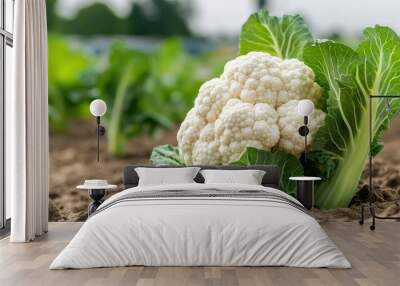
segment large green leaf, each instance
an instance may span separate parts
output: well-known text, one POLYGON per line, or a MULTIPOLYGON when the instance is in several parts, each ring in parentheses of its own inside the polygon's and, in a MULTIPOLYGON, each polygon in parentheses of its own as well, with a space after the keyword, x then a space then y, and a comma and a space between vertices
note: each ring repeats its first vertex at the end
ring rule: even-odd
POLYGON ((154 148, 152 152, 150 160, 151 160, 152 164, 156 166, 165 165, 179 166, 185 164, 180 160, 179 150, 177 147, 170 145, 162 145, 154 148))
POLYGON ((312 36, 302 17, 298 15, 292 16, 285 15, 281 18, 270 16, 267 10, 260 10, 250 16, 246 23, 243 25, 240 37, 240 54, 246 54, 251 51, 260 51, 269 53, 269 54, 283 58, 301 58, 303 49, 305 45, 313 40, 312 36))
POLYGON ((347 151, 356 130, 358 129, 356 125, 364 115, 356 110, 360 107, 360 98, 352 88, 351 77, 354 75, 358 61, 358 54, 350 48, 344 45, 330 41, 315 43, 306 47, 303 54, 305 63, 314 69, 317 82, 323 87, 328 90, 327 113, 324 126, 319 129, 313 141, 312 152, 310 156, 312 162, 315 162, 320 175, 325 179, 329 178, 337 164, 347 156, 347 151))
MULTIPOLYGON (((369 95, 387 95, 400 93, 400 41, 397 35, 389 28, 377 26, 373 28, 367 28, 364 32, 365 39, 355 51, 343 45, 332 42, 322 42, 307 46, 304 51, 304 62, 314 70, 318 83, 329 89, 329 97, 327 103, 327 114, 324 126, 316 133, 312 147, 311 164, 314 169, 320 171, 320 175, 324 177, 324 181, 317 189, 317 205, 325 208, 346 207, 353 196, 369 152, 369 123, 368 101, 369 95)), ((387 128, 394 113, 393 108, 387 112, 385 99, 374 99, 371 104, 372 110, 371 114, 374 142, 373 150, 374 154, 380 150, 379 139, 383 129, 387 128)), ((393 106, 398 106, 398 100, 392 98, 391 102, 393 106)))
MULTIPOLYGON (((400 91, 400 39, 396 33, 390 28, 376 25, 374 28, 366 28, 364 31, 365 40, 357 47, 357 52, 366 59, 363 63, 358 66, 356 80, 359 87, 363 94, 380 95, 399 95, 400 91)), ((382 131, 387 128, 390 120, 395 114, 395 110, 387 111, 386 104, 388 100, 393 108, 398 105, 400 101, 399 99, 388 99, 382 98, 373 100, 373 133, 376 141, 378 141, 382 131)))
POLYGON ((243 154, 241 156, 239 160, 231 163, 233 165, 242 165, 246 166, 255 165, 275 165, 279 166, 280 170, 280 188, 287 193, 293 195, 295 192, 295 183, 289 180, 290 177, 295 176, 300 176, 304 174, 302 165, 298 159, 292 155, 282 152, 278 151, 276 152, 272 152, 251 147, 247 147, 243 154))
POLYGON ((366 28, 364 31, 365 40, 361 42, 356 51, 366 60, 358 67, 357 76, 357 82, 360 86, 364 94, 370 93, 375 95, 382 94, 389 94, 398 93, 400 90, 400 82, 397 75, 400 73, 400 40, 397 34, 390 28, 377 25, 373 28, 366 28))

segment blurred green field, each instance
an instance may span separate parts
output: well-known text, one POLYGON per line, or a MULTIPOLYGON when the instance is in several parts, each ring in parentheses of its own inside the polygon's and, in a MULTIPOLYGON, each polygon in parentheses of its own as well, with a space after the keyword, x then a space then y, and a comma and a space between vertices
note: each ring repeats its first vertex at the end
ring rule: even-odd
POLYGON ((93 99, 100 98, 106 101, 108 108, 105 118, 105 124, 108 130, 108 151, 113 155, 123 155, 125 145, 130 139, 143 134, 153 135, 160 130, 170 128, 183 120, 186 114, 193 104, 194 99, 202 82, 220 74, 227 59, 235 55, 235 50, 228 48, 219 48, 194 55, 187 52, 181 40, 177 38, 169 38, 155 45, 154 49, 145 51, 130 47, 121 40, 113 40, 106 52, 95 53, 81 47, 68 37, 54 34, 50 34, 48 39, 49 59, 49 116, 51 133, 62 133, 73 119, 86 118, 90 116, 88 106, 93 99))
POLYGON ((89 105, 92 100, 98 98, 105 100, 108 106, 108 110, 103 121, 107 129, 107 147, 110 155, 125 155, 126 143, 141 135, 155 136, 161 131, 174 127, 181 122, 192 105, 200 85, 205 81, 221 73, 224 63, 236 55, 236 47, 222 41, 215 43, 211 40, 199 37, 192 32, 188 21, 194 12, 190 3, 167 0, 131 1, 128 13, 123 17, 114 13, 110 6, 100 1, 95 1, 81 5, 78 11, 70 17, 66 17, 60 9, 61 0, 47 0, 48 45, 49 63, 49 117, 51 134, 68 136, 67 131, 76 121, 90 118, 89 105))

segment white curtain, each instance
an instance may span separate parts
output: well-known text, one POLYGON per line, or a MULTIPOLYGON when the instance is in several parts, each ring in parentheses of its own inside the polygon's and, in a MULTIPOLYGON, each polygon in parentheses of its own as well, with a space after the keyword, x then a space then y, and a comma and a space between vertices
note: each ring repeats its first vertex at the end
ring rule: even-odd
POLYGON ((17 0, 15 4, 14 59, 13 82, 13 93, 11 98, 6 98, 6 163, 8 170, 6 174, 6 187, 11 188, 11 234, 10 241, 15 242, 27 242, 32 240, 46 232, 48 228, 48 172, 49 168, 48 161, 49 152, 48 133, 48 100, 47 65, 47 30, 45 0, 17 0))

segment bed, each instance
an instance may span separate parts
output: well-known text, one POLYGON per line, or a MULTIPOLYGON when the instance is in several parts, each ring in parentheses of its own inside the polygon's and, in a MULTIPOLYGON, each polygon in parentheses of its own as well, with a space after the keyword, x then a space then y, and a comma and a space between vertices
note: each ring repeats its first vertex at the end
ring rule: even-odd
MULTIPOLYGON (((195 183, 142 186, 138 186, 139 177, 135 170, 136 166, 129 166, 124 169, 123 177, 125 189, 106 200, 99 208, 84 224, 72 240, 50 265, 50 269, 112 267, 136 265, 153 266, 276 266, 350 268, 349 262, 316 221, 298 201, 279 190, 279 170, 277 166, 219 167, 219 169, 258 169, 266 172, 260 185, 205 183, 200 173, 195 178, 195 183)), ((210 169, 218 167, 201 166, 202 169, 210 169)))

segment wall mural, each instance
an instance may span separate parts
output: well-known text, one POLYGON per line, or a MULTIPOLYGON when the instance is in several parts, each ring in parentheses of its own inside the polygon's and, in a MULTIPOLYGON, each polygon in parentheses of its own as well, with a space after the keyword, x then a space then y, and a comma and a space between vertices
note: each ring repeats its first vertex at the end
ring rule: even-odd
MULTIPOLYGON (((250 17, 243 26, 240 38, 240 55, 227 63, 221 76, 203 84, 196 99, 194 107, 189 111, 178 133, 178 151, 181 164, 225 164, 237 161, 249 164, 270 164, 271 153, 280 152, 274 155, 281 157, 280 161, 283 166, 288 161, 294 166, 299 163, 293 157, 299 158, 304 149, 303 140, 297 131, 303 119, 296 111, 298 99, 311 99, 319 108, 311 115, 311 152, 309 161, 304 167, 305 172, 310 170, 324 179, 317 190, 317 206, 323 208, 347 207, 353 197, 368 155, 368 113, 367 104, 369 95, 387 95, 400 93, 400 37, 388 27, 378 26, 366 28, 363 33, 364 38, 354 49, 338 42, 314 40, 301 16, 285 16, 281 18, 270 16, 267 11, 260 11, 250 17)), ((380 138, 395 113, 384 108, 387 101, 383 99, 373 103, 372 113, 374 145, 373 149, 376 155, 382 148, 380 138)), ((155 164, 164 162, 163 149, 172 150, 171 146, 161 146, 154 150, 153 160, 155 164)), ((283 174, 285 181, 296 170, 298 176, 302 171, 298 168, 286 168, 290 174, 283 174)), ((294 187, 290 184, 284 191, 292 192, 294 187)))
MULTIPOLYGON (((167 139, 153 141, 157 146, 138 162, 146 163, 148 158, 154 165, 211 165, 232 164, 239 165, 278 164, 281 168, 281 188, 292 195, 295 190, 294 182, 289 181, 289 177, 303 175, 319 176, 323 180, 316 186, 316 207, 327 209, 348 207, 356 193, 369 154, 368 95, 400 95, 400 38, 391 28, 378 25, 364 29, 362 39, 350 46, 342 41, 315 39, 301 16, 295 15, 276 17, 269 15, 268 10, 260 10, 249 17, 242 27, 238 44, 239 52, 225 50, 197 58, 187 53, 179 39, 169 39, 151 54, 129 48, 119 41, 111 46, 105 66, 97 71, 86 72, 85 76, 90 79, 76 89, 87 89, 87 83, 92 81, 97 87, 89 99, 100 97, 106 101, 109 109, 106 116, 108 154, 105 160, 119 176, 112 176, 111 182, 120 183, 121 162, 132 163, 127 154, 131 138, 168 129, 172 130, 167 139), (304 139, 297 130, 304 124, 304 117, 298 113, 298 102, 305 99, 312 101, 316 108, 308 119, 307 159, 304 154, 305 148, 304 139), (216 65, 207 73, 199 73, 204 63, 216 65)), ((373 155, 377 155, 383 148, 381 139, 400 105, 400 100, 382 98, 372 102, 372 117, 373 155)), ((56 112, 65 112, 57 104, 55 97, 50 97, 50 105, 56 107, 49 111, 54 131, 66 127, 56 112)), ((77 56, 67 49, 68 56, 75 64, 90 67, 94 58, 77 56)), ((51 92, 64 92, 57 84, 57 65, 53 65, 50 72, 51 92)), ((62 47, 62 39, 50 38, 50 51, 53 46, 62 47)), ((107 173, 99 167, 101 175, 107 173)), ((53 63, 62 60, 53 58, 53 63)))

